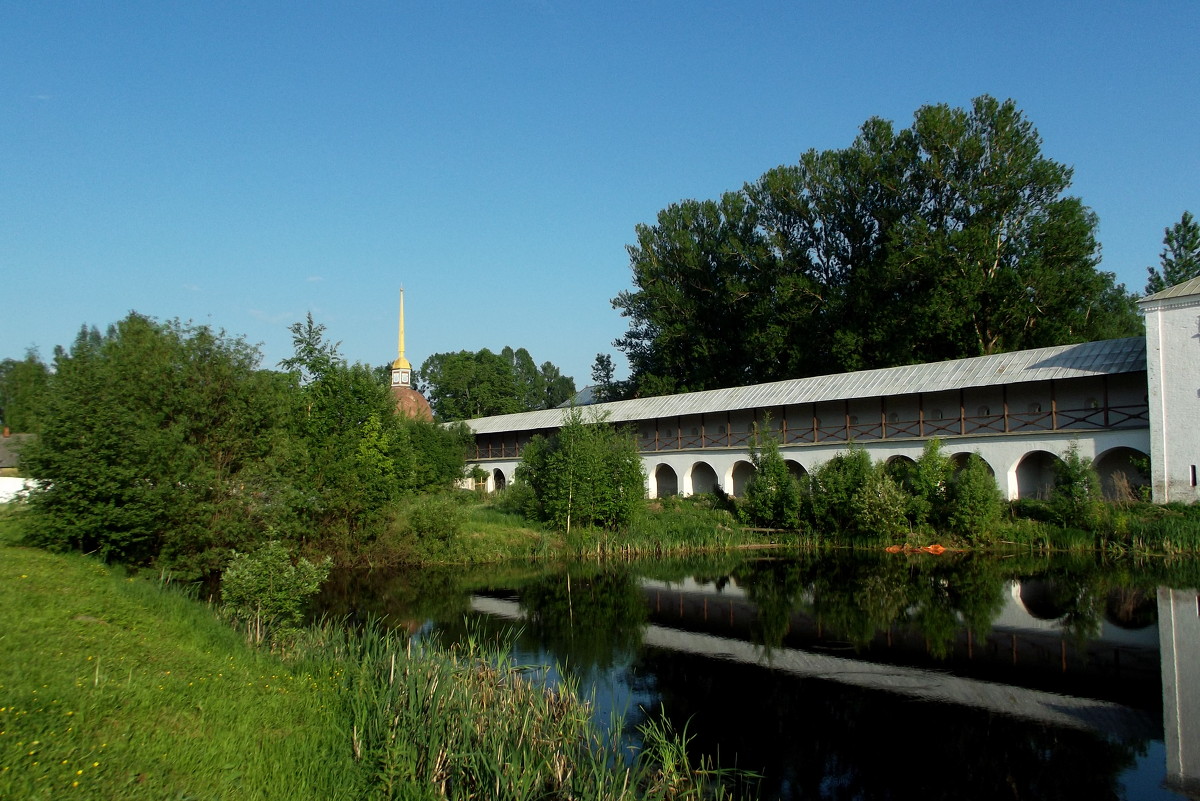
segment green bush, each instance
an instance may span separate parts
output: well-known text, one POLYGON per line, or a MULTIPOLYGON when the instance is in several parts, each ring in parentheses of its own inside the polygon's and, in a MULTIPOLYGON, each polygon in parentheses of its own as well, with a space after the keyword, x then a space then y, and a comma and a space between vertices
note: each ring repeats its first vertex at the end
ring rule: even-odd
POLYGON ((516 514, 532 520, 540 519, 540 512, 537 497, 531 485, 525 482, 514 482, 503 489, 494 496, 493 505, 497 511, 507 514, 516 514))
POLYGON ((817 533, 854 533, 854 525, 852 503, 854 496, 865 483, 873 468, 871 459, 864 449, 852 445, 846 452, 837 454, 827 462, 821 465, 810 475, 807 490, 802 499, 804 521, 817 533))
POLYGON ((909 531, 908 520, 906 515, 911 499, 888 473, 884 464, 876 463, 851 497, 850 508, 854 527, 860 536, 893 539, 906 535, 909 531))
POLYGON ((536 495, 543 519, 559 530, 570 532, 573 527, 596 527, 612 531, 627 527, 645 497, 645 480, 641 460, 632 437, 604 423, 602 419, 585 420, 579 409, 571 409, 566 414, 559 430, 549 439, 536 437, 526 445, 516 472, 517 480, 530 485, 536 495))
POLYGON ((1077 443, 1072 443, 1059 462, 1055 464, 1055 485, 1051 493, 1050 504, 1061 526, 1094 531, 1098 530, 1103 517, 1104 505, 1100 481, 1090 458, 1080 456, 1077 443))
POLYGON ((410 508, 408 514, 408 531, 413 538, 418 549, 423 555, 436 561, 444 559, 452 552, 456 541, 460 536, 466 511, 457 497, 444 493, 420 497, 410 508))
POLYGON ((940 440, 932 439, 926 443, 921 457, 905 471, 903 485, 909 494, 908 513, 909 518, 915 528, 940 527, 945 521, 948 505, 949 488, 954 472, 953 461, 942 454, 940 440))
POLYGON ((944 511, 944 518, 949 529, 954 534, 971 539, 983 539, 992 533, 1000 519, 1003 508, 1003 498, 994 478, 983 459, 976 453, 971 453, 964 468, 954 475, 947 490, 944 511))
POLYGON ((779 444, 772 435, 762 436, 756 423, 751 448, 751 459, 756 471, 747 484, 744 499, 739 505, 739 514, 745 522, 764 527, 796 529, 800 521, 801 495, 800 486, 789 470, 779 451, 779 444))
POLYGON ((253 639, 260 642, 270 633, 277 634, 294 630, 301 621, 308 601, 316 594, 329 574, 331 563, 328 558, 316 564, 302 558, 295 561, 287 546, 273 538, 249 554, 235 552, 223 574, 221 591, 223 607, 232 618, 248 625, 253 639))

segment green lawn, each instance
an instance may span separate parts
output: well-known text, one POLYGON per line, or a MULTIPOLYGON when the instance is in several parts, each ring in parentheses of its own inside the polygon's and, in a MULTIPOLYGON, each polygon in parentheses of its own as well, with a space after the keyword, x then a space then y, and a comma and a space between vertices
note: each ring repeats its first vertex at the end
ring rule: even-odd
POLYGON ((338 709, 336 677, 315 675, 245 646, 239 634, 217 620, 208 608, 82 556, 65 556, 0 544, 0 799, 65 798, 120 799, 325 799, 362 797, 362 776, 352 759, 338 709))

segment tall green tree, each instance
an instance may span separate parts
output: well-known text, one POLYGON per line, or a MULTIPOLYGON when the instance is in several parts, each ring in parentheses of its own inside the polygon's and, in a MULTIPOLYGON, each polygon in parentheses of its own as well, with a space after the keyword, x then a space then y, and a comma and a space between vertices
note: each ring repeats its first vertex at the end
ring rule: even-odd
POLYGON ((1110 273, 1100 271, 1095 216, 1076 198, 1067 195, 1072 169, 1043 156, 1038 132, 1013 103, 982 96, 967 109, 932 104, 916 111, 912 127, 898 131, 888 120, 868 119, 848 149, 805 152, 797 165, 779 167, 717 201, 682 201, 660 212, 655 226, 638 225, 636 244, 628 247, 634 287, 612 301, 629 321, 629 331, 615 343, 628 356, 637 395, 701 389, 850 370, 956 358, 1135 334, 1141 329, 1132 298, 1110 273))
POLYGON ((416 462, 408 432, 400 424, 390 392, 375 370, 361 363, 349 364, 339 353, 337 344, 326 341, 324 325, 314 322, 310 313, 305 320, 290 326, 295 354, 279 363, 290 375, 295 408, 291 419, 294 453, 292 462, 293 506, 304 525, 300 532, 306 536, 342 536, 353 542, 370 536, 388 513, 392 501, 415 483, 416 462))
POLYGON ((641 460, 632 437, 599 420, 586 420, 581 410, 574 408, 568 411, 559 430, 551 438, 535 437, 525 448, 515 476, 518 481, 527 482, 533 490, 544 519, 560 530, 591 527, 618 529, 629 524, 637 507, 644 500, 645 480, 641 460))
POLYGON ((1160 255, 1160 268, 1148 267, 1148 280, 1145 290, 1146 294, 1153 294, 1196 277, 1200 275, 1200 225, 1189 211, 1184 211, 1179 222, 1164 230, 1164 248, 1160 255))
POLYGON ((270 475, 284 444, 283 419, 287 409, 286 391, 276 375, 258 370, 259 352, 245 342, 203 326, 158 322, 133 312, 103 334, 85 327, 69 350, 59 349, 45 399, 41 436, 23 450, 23 469, 42 482, 30 498, 30 539, 47 547, 96 553, 107 559, 142 564, 162 564, 198 573, 215 570, 229 547, 244 547, 269 526, 286 522, 288 499, 270 475))
POLYGON ((30 349, 23 360, 5 359, 0 362, 0 424, 16 432, 39 433, 45 391, 49 381, 50 371, 35 349, 30 349))
POLYGON ((779 450, 779 442, 768 421, 763 432, 755 423, 751 447, 751 460, 755 470, 747 485, 743 501, 738 508, 743 520, 758 526, 793 529, 799 527, 801 503, 801 486, 790 472, 779 450))
POLYGON ((527 350, 505 347, 498 355, 486 348, 476 352, 464 351, 433 354, 424 361, 419 371, 419 379, 439 421, 453 421, 555 407, 574 396, 575 386, 572 377, 562 375, 558 368, 550 362, 544 362, 539 368, 527 350))

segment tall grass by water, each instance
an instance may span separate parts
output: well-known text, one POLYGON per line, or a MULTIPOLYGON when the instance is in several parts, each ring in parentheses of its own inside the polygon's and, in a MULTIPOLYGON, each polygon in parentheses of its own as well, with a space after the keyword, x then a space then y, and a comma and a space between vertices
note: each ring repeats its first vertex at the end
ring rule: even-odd
POLYGON ((593 724, 589 708, 567 684, 550 690, 510 661, 503 643, 490 645, 478 639, 446 649, 371 625, 353 631, 332 624, 308 630, 273 652, 253 648, 206 605, 83 556, 54 554, 11 545, 12 516, 0 510, 0 798, 180 799, 565 798, 611 799, 721 797, 720 777, 688 762, 682 739, 670 732, 645 738, 651 747, 633 757, 593 724))

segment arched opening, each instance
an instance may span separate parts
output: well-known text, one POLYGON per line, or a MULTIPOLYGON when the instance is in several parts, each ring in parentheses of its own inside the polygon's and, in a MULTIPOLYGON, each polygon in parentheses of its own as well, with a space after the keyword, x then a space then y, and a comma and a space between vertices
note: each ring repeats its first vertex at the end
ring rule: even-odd
POLYGON ((498 468, 493 470, 493 491, 498 492, 502 491, 506 488, 507 480, 503 472, 498 468))
POLYGON ((1101 481, 1102 490, 1107 501, 1130 502, 1140 499, 1140 489, 1150 485, 1149 477, 1145 471, 1150 463, 1147 455, 1135 449, 1124 447, 1117 447, 1105 452, 1094 460, 1093 465, 1101 481))
POLYGON ((715 492, 718 486, 718 478, 714 469, 705 462, 696 462, 691 469, 691 490, 693 495, 709 494, 715 492))
POLYGON ((907 481, 917 463, 912 458, 902 455, 893 455, 886 460, 885 465, 885 469, 888 475, 893 479, 902 484, 907 481))
MULTIPOLYGON (((972 453, 968 452, 960 452, 950 456, 954 472, 957 473, 965 468, 972 453)), ((980 455, 980 458, 983 462, 989 473, 994 479, 995 472, 991 465, 984 459, 980 455)))
POLYGON ((1031 499, 1048 499, 1055 485, 1055 466, 1061 462, 1060 457, 1045 451, 1032 451, 1022 458, 1015 471, 1018 498, 1031 499))
POLYGON ((675 470, 668 465, 664 464, 660 464, 655 469, 654 473, 655 489, 655 497, 661 498, 678 495, 678 478, 675 470))
POLYGON ((734 466, 731 473, 732 485, 732 490, 731 495, 738 497, 744 496, 746 488, 750 479, 755 473, 755 468, 749 461, 739 461, 734 466))
POLYGON ((784 461, 790 475, 798 482, 802 484, 808 475, 808 471, 798 462, 790 459, 784 461))

